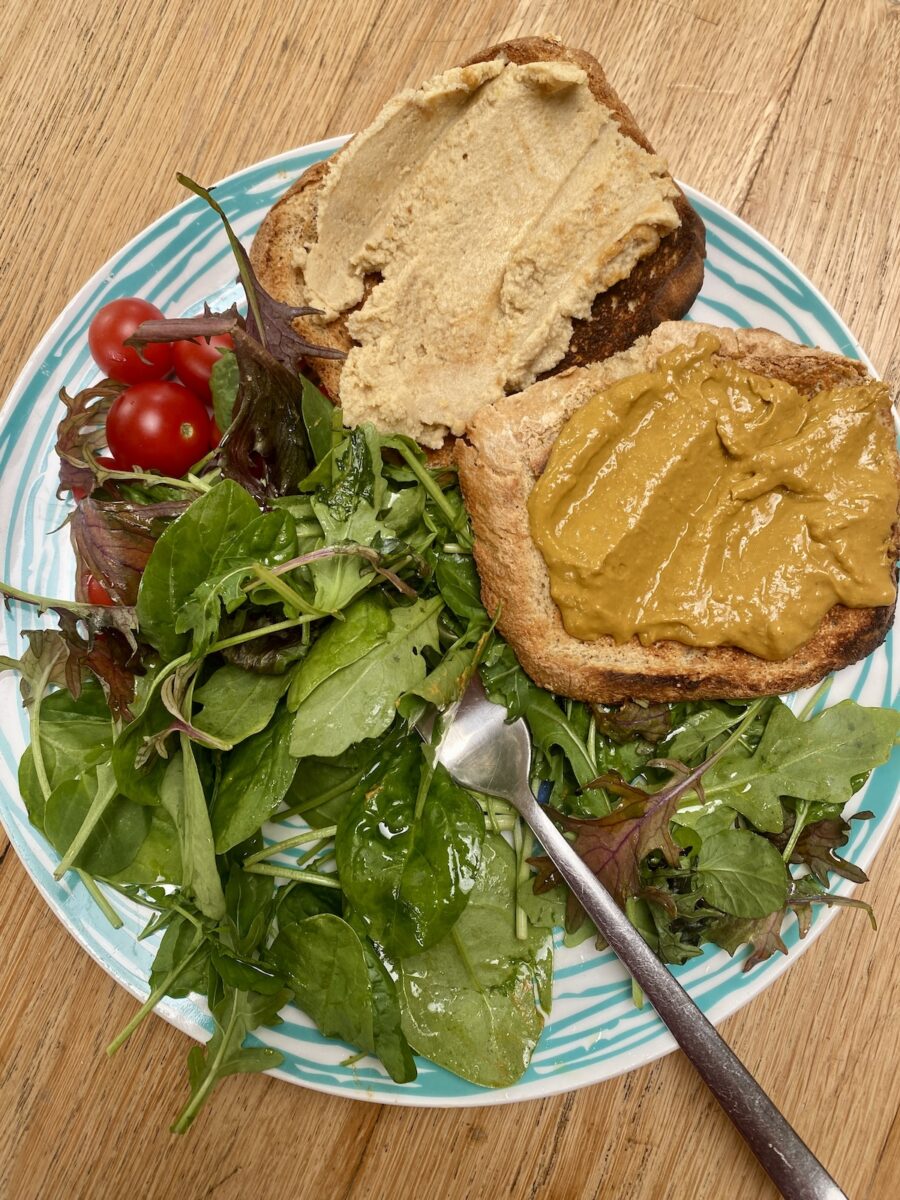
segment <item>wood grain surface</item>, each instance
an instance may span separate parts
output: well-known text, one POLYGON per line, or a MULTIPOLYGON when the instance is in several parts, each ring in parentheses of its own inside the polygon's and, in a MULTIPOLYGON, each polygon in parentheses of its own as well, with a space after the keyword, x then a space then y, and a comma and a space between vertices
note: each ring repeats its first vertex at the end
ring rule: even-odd
MULTIPOLYGON (((572 2, 352 0, 300 3, 209 0, 6 0, 0 7, 0 392, 5 393, 56 311, 121 244, 180 199, 174 172, 209 181, 285 148, 360 127, 392 93, 501 38, 550 31, 593 52, 675 173, 747 218, 808 274, 846 317, 879 369, 894 382, 900 375, 900 223, 896 217, 900 150, 900 5, 894 0, 620 0, 572 2)), ((625 1200, 756 1200, 776 1193, 679 1053, 606 1084, 548 1100, 488 1109, 432 1111, 373 1106, 313 1093, 260 1076, 227 1080, 188 1138, 177 1140, 167 1129, 184 1096, 187 1038, 153 1018, 117 1060, 107 1062, 102 1047, 134 1010, 134 1002, 91 961, 50 914, 5 839, 0 837, 0 1193, 5 1197, 301 1198, 538 1197, 625 1200)), ((900 1194, 900 1007, 897 997, 899 827, 882 848, 865 892, 880 916, 876 935, 858 912, 842 912, 808 954, 762 996, 723 1025, 724 1034, 853 1198, 895 1200, 900 1194)))

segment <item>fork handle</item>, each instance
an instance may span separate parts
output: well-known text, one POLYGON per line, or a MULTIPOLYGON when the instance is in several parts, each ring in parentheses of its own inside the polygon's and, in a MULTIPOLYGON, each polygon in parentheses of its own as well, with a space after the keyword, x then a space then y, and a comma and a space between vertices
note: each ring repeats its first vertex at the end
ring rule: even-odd
POLYGON ((730 1119, 735 1124, 786 1200, 847 1200, 843 1192, 667 968, 659 960, 604 887, 578 855, 525 785, 514 803, 605 940, 628 969, 730 1119))

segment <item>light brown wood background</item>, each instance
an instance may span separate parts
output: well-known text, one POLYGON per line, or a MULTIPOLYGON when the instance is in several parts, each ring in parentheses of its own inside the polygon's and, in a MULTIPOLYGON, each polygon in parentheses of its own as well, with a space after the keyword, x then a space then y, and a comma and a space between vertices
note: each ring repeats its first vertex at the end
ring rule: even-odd
MULTIPOLYGON (((674 172, 749 220, 792 258, 841 310, 883 374, 900 377, 900 219, 900 5, 894 0, 646 0, 447 3, 406 0, 247 1, 188 0, 1 0, 0 5, 0 394, 5 394, 40 335, 66 300, 123 242, 180 199, 175 169, 209 181, 282 149, 360 127, 392 93, 501 38, 549 30, 594 53, 674 172)), ((135 1004, 87 957, 51 915, 0 833, 0 1194, 10 1198, 269 1198, 541 1197, 616 1200, 755 1200, 775 1193, 680 1054, 598 1087, 540 1102, 490 1109, 430 1111, 380 1107, 320 1095, 263 1077, 227 1080, 188 1138, 179 1141, 166 1131, 184 1096, 187 1038, 154 1018, 111 1064, 102 1048, 135 1004)), ((843 913, 786 976, 722 1028, 728 1039, 854 1199, 895 1200, 900 1194, 900 1005, 898 997, 900 826, 881 849, 865 894, 879 912, 877 935, 858 913, 843 913)))

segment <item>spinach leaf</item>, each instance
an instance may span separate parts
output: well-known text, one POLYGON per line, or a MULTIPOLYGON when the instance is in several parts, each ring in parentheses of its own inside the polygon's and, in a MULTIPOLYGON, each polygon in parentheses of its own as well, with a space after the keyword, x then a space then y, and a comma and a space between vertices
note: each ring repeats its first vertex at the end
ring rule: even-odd
POLYGON ((552 962, 552 940, 547 930, 532 931, 526 941, 515 938, 516 861, 512 849, 499 835, 486 834, 481 865, 469 902, 453 929, 441 942, 401 963, 399 984, 404 1033, 414 1050, 468 1080, 484 1086, 501 1087, 511 1085, 526 1069, 544 1023, 535 1001, 536 987, 543 1007, 549 1010, 552 962))
POLYGON ((233 665, 226 665, 215 671, 193 694, 194 702, 202 705, 202 710, 194 716, 193 723, 197 728, 231 745, 238 743, 266 728, 272 719, 280 699, 290 683, 290 675, 263 675, 250 672, 233 665))
POLYGON ((181 885, 182 875, 179 837, 174 822, 165 809, 160 805, 144 809, 150 815, 150 829, 132 861, 120 871, 104 875, 110 882, 123 884, 148 885, 164 882, 181 885))
MULTIPOLYGON (((109 757, 112 744, 112 728, 109 711, 100 688, 92 685, 84 688, 77 700, 66 689, 50 693, 43 698, 40 709, 39 732, 42 763, 50 793, 66 781, 80 776, 109 757)), ((44 812, 46 800, 36 769, 33 743, 25 751, 19 765, 18 782, 31 822, 39 831, 44 832, 44 812)))
POLYGON ((203 653, 215 637, 220 623, 222 606, 230 613, 245 601, 245 595, 241 586, 251 568, 257 563, 270 566, 287 561, 296 555, 297 546, 293 523, 288 513, 277 511, 258 515, 221 546, 207 576, 193 591, 176 615, 175 628, 178 634, 193 632, 193 649, 195 653, 203 653))
POLYGON ((705 780, 705 799, 721 798, 764 832, 780 832, 783 826, 782 796, 843 803, 854 793, 853 778, 887 761, 900 730, 900 712, 889 709, 864 708, 847 699, 806 722, 798 719, 781 701, 773 709, 756 750, 749 756, 738 745, 713 765, 705 780))
POLYGON ((305 883, 301 884, 289 884, 276 890, 275 900, 278 928, 282 929, 311 917, 326 913, 340 915, 342 904, 342 894, 335 889, 305 883))
POLYGON ((191 1095, 188 1103, 172 1127, 173 1132, 183 1133, 188 1129, 213 1088, 220 1079, 232 1074, 264 1071, 280 1065, 284 1056, 271 1048, 243 1046, 247 1034, 259 1026, 272 1026, 280 1023, 279 1012, 289 1000, 290 993, 282 988, 271 996, 226 987, 222 998, 210 1007, 215 1025, 213 1036, 205 1046, 193 1046, 188 1056, 191 1095))
POLYGON ((149 748, 150 739, 170 726, 172 718, 161 699, 157 688, 142 704, 141 709, 135 717, 118 735, 113 745, 111 759, 119 791, 133 802, 153 806, 160 803, 162 782, 166 771, 166 760, 149 748))
POLYGON ((405 1082, 415 1077, 415 1071, 400 1029, 400 1015, 393 981, 388 972, 376 969, 378 961, 371 949, 367 952, 362 941, 350 924, 334 914, 323 913, 282 928, 270 950, 270 957, 294 990, 296 1004, 312 1018, 324 1036, 337 1037, 369 1053, 379 1054, 379 1047, 387 1049, 385 1066, 397 1082, 405 1082), (370 969, 377 978, 374 990, 370 969))
POLYGON ((698 886, 708 903, 729 915, 745 918, 759 918, 784 907, 788 893, 788 873, 781 856, 770 841, 748 830, 727 830, 706 839, 701 846, 697 862, 698 886))
POLYGON ((424 762, 420 740, 410 736, 377 786, 360 790, 340 820, 335 844, 341 887, 371 937, 393 958, 406 957, 439 941, 457 921, 467 902, 479 867, 484 829, 484 815, 468 793, 453 783, 445 768, 437 765, 421 804, 417 801, 424 762))
POLYGON ((223 756, 221 772, 210 815, 216 851, 220 855, 253 835, 271 815, 282 800, 296 771, 296 761, 291 755, 290 744, 293 715, 283 708, 265 728, 245 740, 232 751, 223 756))
POLYGON ((391 762, 404 735, 395 729, 390 730, 379 738, 370 738, 351 746, 336 758, 307 757, 303 759, 295 774, 284 800, 288 809, 300 813, 309 824, 316 827, 336 824, 350 799, 364 781, 366 787, 372 786, 391 762))
POLYGON ((186 649, 187 638, 175 632, 174 619, 197 587, 214 574, 221 560, 223 548, 260 514, 258 507, 246 490, 226 479, 199 499, 163 533, 157 542, 144 570, 138 597, 137 611, 142 637, 151 643, 169 661, 186 649))
POLYGON ((426 667, 422 652, 427 646, 436 650, 438 642, 437 617, 443 602, 436 598, 391 611, 391 626, 384 640, 351 665, 343 667, 319 684, 300 704, 295 713, 290 752, 299 758, 310 756, 335 757, 355 742, 381 734, 393 722, 399 697, 425 677, 426 667))
POLYGON ((386 600, 381 594, 374 592, 358 599, 346 609, 343 621, 335 621, 326 626, 293 678, 288 696, 288 706, 293 712, 318 687, 338 671, 355 663, 386 640, 392 628, 392 620, 386 600))
MULTIPOLYGON (((125 869, 135 858, 150 829, 151 817, 149 809, 118 796, 105 806, 72 865, 86 871, 91 875, 106 878, 125 869)), ((88 815, 98 787, 97 773, 92 771, 82 776, 63 780, 50 795, 45 808, 45 831, 48 839, 61 856, 66 854, 88 815)))
POLYGON ((220 433, 224 434, 232 423, 234 406, 237 397, 239 382, 239 371, 236 357, 233 351, 224 350, 213 364, 210 375, 210 387, 214 417, 220 433))

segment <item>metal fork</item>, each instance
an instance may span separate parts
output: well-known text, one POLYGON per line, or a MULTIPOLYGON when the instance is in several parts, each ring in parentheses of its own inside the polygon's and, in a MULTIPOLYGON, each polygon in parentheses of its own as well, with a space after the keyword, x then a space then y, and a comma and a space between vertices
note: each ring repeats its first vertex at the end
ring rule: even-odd
POLYGON ((531 829, 603 937, 636 980, 693 1065, 787 1200, 846 1200, 846 1196, 666 967, 660 962, 598 879, 593 875, 537 801, 528 785, 532 743, 524 720, 507 722, 505 709, 488 701, 477 679, 468 688, 439 747, 437 757, 459 784, 476 791, 505 799, 514 806, 531 829))

